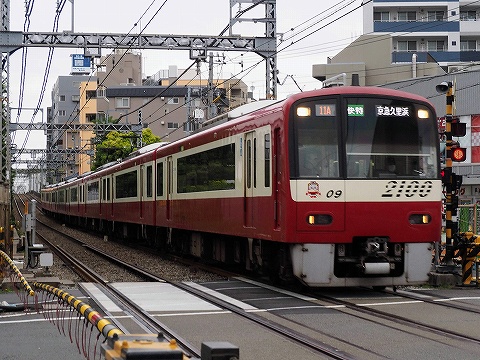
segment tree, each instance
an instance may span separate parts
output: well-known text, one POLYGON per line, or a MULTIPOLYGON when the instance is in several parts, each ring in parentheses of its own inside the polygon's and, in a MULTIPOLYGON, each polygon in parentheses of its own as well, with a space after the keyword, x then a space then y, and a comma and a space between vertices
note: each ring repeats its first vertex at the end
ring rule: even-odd
MULTIPOLYGON (((122 133, 116 131, 111 131, 104 136, 102 141, 96 145, 94 162, 92 166, 92 171, 104 164, 121 159, 126 158, 129 154, 137 149, 137 138, 139 137, 132 132, 122 133)), ((142 142, 143 146, 158 142, 160 142, 160 138, 152 133, 151 129, 147 128, 142 130, 142 142)))

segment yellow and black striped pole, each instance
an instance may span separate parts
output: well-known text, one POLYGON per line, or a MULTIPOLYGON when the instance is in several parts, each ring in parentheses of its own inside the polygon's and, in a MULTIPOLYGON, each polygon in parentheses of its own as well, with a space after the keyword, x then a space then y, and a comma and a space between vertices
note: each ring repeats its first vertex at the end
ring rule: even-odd
MULTIPOLYGON (((475 235, 471 232, 466 232, 461 234, 464 240, 465 246, 463 250, 462 261, 462 284, 465 286, 471 285, 473 278, 473 264, 475 260, 480 252, 480 236, 475 235)), ((477 285, 478 283, 478 279, 476 279, 477 285)))
POLYGON ((11 259, 5 252, 1 251, 0 252, 0 258, 4 260, 10 267, 15 273, 16 275, 19 279, 27 293, 31 296, 34 296, 34 292, 20 271, 11 259))

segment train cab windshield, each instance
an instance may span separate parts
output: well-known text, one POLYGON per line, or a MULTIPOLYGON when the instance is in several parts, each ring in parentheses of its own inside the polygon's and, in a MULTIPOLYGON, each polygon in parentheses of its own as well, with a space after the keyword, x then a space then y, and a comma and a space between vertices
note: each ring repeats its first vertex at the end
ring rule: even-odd
POLYGON ((290 124, 290 155, 296 160, 291 162, 291 174, 298 178, 356 178, 360 179, 411 178, 439 178, 438 134, 435 116, 432 110, 424 104, 411 102, 404 99, 371 97, 346 97, 341 99, 319 99, 297 104, 293 111, 293 120, 290 124))

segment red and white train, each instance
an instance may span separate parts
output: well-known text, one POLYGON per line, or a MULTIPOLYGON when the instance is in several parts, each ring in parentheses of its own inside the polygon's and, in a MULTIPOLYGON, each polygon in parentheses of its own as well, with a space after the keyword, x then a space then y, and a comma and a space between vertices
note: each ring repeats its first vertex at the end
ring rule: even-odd
POLYGON ((67 222, 86 225, 99 231, 212 261, 234 264, 281 279, 297 278, 307 286, 391 286, 426 283, 431 264, 433 244, 440 240, 442 196, 439 159, 439 145, 436 114, 431 104, 422 97, 394 90, 355 86, 330 88, 300 93, 250 112, 248 106, 235 109, 200 132, 175 142, 150 145, 126 159, 63 183, 48 186, 42 190, 43 209, 67 222))

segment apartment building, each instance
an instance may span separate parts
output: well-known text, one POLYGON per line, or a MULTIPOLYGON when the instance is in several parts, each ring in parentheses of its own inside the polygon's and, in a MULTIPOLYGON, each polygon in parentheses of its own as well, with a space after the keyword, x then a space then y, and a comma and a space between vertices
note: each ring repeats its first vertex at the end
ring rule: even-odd
MULTIPOLYGON (((81 106, 80 102, 81 92, 80 93, 81 84, 89 81, 96 84, 97 80, 96 77, 90 77, 87 75, 67 75, 58 77, 51 92, 51 106, 47 108, 47 123, 55 125, 70 124, 78 124, 81 106)), ((74 142, 79 145, 78 139, 72 140, 73 132, 61 129, 57 125, 54 129, 50 128, 47 132, 46 137, 46 148, 52 151, 46 155, 47 162, 51 165, 47 174, 47 182, 63 180, 62 179, 78 172, 78 170, 71 167, 67 170, 67 162, 75 161, 73 155, 67 156, 60 151, 75 147, 74 142)))
MULTIPOLYGON (((135 124, 137 129, 139 124, 144 128, 149 128, 164 141, 174 141, 190 134, 200 127, 201 122, 209 117, 206 105, 208 79, 196 79, 196 72, 186 73, 171 86, 181 72, 174 65, 144 80, 142 78, 142 58, 140 53, 129 51, 117 51, 95 61, 95 76, 81 75, 60 76, 52 92, 52 105, 49 109, 48 122, 58 124, 89 124, 107 122, 117 119, 119 124, 135 124)), ((89 171, 94 149, 93 138, 98 135, 91 131, 65 128, 50 134, 47 139, 47 149, 67 150, 64 154, 48 155, 50 159, 55 160, 57 165, 48 178, 47 182, 57 182, 89 171), (79 150, 78 153, 67 152, 69 150, 79 150)), ((218 80, 213 81, 213 97, 212 114, 221 113, 247 102, 248 93, 246 84, 238 79, 218 80)))
POLYGON ((414 1, 373 0, 363 5, 363 35, 333 57, 328 59, 326 64, 313 64, 312 76, 322 81, 343 73, 346 74, 346 83, 350 85, 352 74, 358 74, 360 85, 380 85, 412 78, 439 75, 464 70, 471 70, 480 59, 480 3, 469 1, 448 1, 444 0, 414 1))
POLYGON ((447 72, 451 72, 451 67, 468 66, 470 62, 480 61, 480 3, 471 1, 447 0, 418 1, 406 0, 402 1, 384 0, 374 0, 364 5, 363 28, 364 34, 390 34, 392 43, 391 56, 391 63, 411 62, 411 53, 417 53, 417 62, 427 62, 427 56, 431 57, 447 72))

